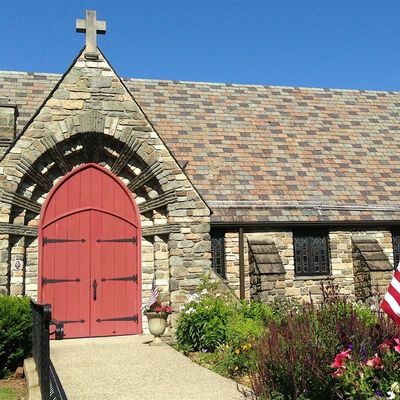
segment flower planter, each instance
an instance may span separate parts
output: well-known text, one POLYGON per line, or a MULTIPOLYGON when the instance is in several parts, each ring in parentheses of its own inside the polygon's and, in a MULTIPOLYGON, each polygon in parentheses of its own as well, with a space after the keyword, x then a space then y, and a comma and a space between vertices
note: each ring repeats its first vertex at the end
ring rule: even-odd
POLYGON ((144 312, 148 320, 148 324, 150 333, 154 336, 154 340, 152 341, 151 345, 158 345, 162 344, 162 339, 161 341, 160 336, 164 333, 167 326, 167 319, 169 314, 165 313, 149 312, 144 312))

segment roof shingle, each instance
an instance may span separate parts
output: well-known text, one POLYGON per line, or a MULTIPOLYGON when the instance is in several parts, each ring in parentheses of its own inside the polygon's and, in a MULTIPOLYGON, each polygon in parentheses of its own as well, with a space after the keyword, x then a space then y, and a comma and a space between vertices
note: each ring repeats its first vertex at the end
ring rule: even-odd
MULTIPOLYGON (((297 88, 128 79, 123 80, 158 132, 180 163, 188 162, 185 170, 198 190, 214 211, 213 221, 230 221, 234 218, 243 221, 302 221, 391 220, 400 218, 400 166, 399 162, 400 92, 385 92, 297 88)), ((18 130, 21 130, 57 82, 61 75, 6 72, 0 72, 0 97, 6 97, 19 106, 18 130)))

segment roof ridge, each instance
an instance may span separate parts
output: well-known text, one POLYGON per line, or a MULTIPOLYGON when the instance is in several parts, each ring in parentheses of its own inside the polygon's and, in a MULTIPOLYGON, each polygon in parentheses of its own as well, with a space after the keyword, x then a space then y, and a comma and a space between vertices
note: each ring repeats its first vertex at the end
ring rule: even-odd
MULTIPOLYGON (((333 93, 337 92, 350 93, 377 94, 381 93, 390 94, 399 94, 400 90, 384 90, 362 89, 332 88, 316 87, 294 86, 273 85, 269 85, 245 83, 238 83, 216 82, 182 80, 164 79, 143 78, 127 77, 120 77, 125 82, 152 82, 157 83, 180 84, 193 84, 203 86, 229 87, 246 88, 264 88, 286 90, 284 89, 297 90, 301 90, 313 92, 322 92, 333 93)), ((58 73, 34 72, 20 71, 0 70, 0 74, 21 75, 52 76, 56 77, 61 76, 64 74, 58 73)))
POLYGON ((34 75, 53 76, 61 76, 64 74, 58 73, 53 73, 39 72, 21 71, 20 71, 1 70, 0 69, 0 74, 5 73, 13 75, 34 75))

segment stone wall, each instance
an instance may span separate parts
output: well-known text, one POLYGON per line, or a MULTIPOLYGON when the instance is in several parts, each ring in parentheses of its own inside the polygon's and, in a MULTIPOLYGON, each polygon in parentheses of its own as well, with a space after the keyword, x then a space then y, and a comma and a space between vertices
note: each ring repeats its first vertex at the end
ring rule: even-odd
POLYGON ((10 144, 14 140, 16 133, 16 119, 18 115, 18 110, 16 106, 9 103, 8 99, 0 98, 0 157, 2 156, 10 144))
MULTIPOLYGON (((225 244, 226 278, 226 282, 229 287, 234 290, 235 293, 238 298, 240 297, 239 255, 239 234, 236 230, 236 232, 225 232, 225 244)), ((245 255, 244 260, 245 282, 245 298, 248 299, 250 298, 250 283, 249 264, 248 249, 247 238, 248 237, 244 236, 244 251, 245 255)))
MULTIPOLYGON (((277 249, 285 270, 285 274, 272 274, 264 275, 263 282, 259 282, 259 276, 254 275, 254 265, 250 267, 251 278, 252 292, 255 297, 260 298, 260 286, 263 285, 262 295, 263 301, 271 302, 278 300, 293 298, 303 301, 309 301, 310 295, 317 301, 322 299, 321 283, 327 280, 327 276, 295 276, 294 269, 294 259, 293 236, 292 230, 284 229, 280 230, 266 230, 245 234, 245 238, 262 237, 274 243, 277 249)), ((381 247, 391 266, 393 266, 393 251, 391 234, 389 230, 383 228, 374 230, 330 230, 329 235, 329 246, 331 269, 331 276, 334 280, 334 284, 339 286, 340 293, 355 299, 354 274, 353 268, 354 264, 352 236, 366 235, 374 237, 381 247)), ((226 242, 226 255, 227 279, 228 284, 237 291, 239 279, 238 251, 237 240, 237 234, 233 232, 227 232, 225 236, 226 242)), ((386 290, 389 276, 393 274, 392 270, 387 273, 375 273, 374 278, 375 286, 378 285, 383 294, 386 290)), ((249 260, 248 246, 245 246, 245 260, 249 260)))
POLYGON ((250 292, 251 298, 263 302, 270 303, 278 301, 281 302, 286 300, 286 296, 285 291, 286 287, 285 278, 285 269, 277 248, 273 240, 261 234, 248 234, 249 263, 250 283, 250 292))
POLYGON ((353 246, 353 255, 354 265, 353 263, 355 294, 356 300, 360 300, 367 303, 376 305, 378 301, 386 291, 393 275, 393 266, 375 237, 368 235, 352 236, 353 246))
POLYGON ((27 294, 33 297, 37 295, 38 275, 38 250, 37 231, 40 209, 50 190, 59 179, 76 166, 85 162, 95 162, 109 169, 121 179, 130 189, 140 211, 143 234, 142 245, 142 293, 143 303, 147 302, 154 273, 164 301, 171 303, 176 312, 184 302, 187 292, 195 289, 204 273, 210 269, 210 211, 125 87, 101 54, 97 61, 87 60, 81 54, 40 109, 37 115, 0 163, 0 292, 10 294, 27 294), (13 266, 18 258, 23 260, 23 270, 14 270, 13 266))

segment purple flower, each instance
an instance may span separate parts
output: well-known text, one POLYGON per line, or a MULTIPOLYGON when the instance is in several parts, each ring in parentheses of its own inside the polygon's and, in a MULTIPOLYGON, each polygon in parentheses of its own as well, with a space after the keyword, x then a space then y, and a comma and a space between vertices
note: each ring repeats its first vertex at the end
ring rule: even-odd
POLYGON ((384 393, 379 389, 378 389, 374 392, 377 396, 381 397, 384 397, 384 393))

